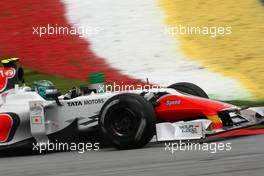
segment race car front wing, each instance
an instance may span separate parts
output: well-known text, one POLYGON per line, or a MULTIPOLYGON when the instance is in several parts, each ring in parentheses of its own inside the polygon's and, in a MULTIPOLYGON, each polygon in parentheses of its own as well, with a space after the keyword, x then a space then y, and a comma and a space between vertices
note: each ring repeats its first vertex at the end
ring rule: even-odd
MULTIPOLYGON (((229 131, 246 128, 264 123, 264 107, 255 107, 253 108, 249 108, 238 110, 233 110, 222 112, 220 112, 226 115, 230 118, 229 123, 221 129, 212 129, 212 121, 205 119, 201 119, 190 121, 183 121, 171 123, 169 122, 165 122, 156 124, 156 140, 159 141, 187 140, 203 139, 204 138, 229 131)), ((222 121, 228 121, 222 118, 222 121)))

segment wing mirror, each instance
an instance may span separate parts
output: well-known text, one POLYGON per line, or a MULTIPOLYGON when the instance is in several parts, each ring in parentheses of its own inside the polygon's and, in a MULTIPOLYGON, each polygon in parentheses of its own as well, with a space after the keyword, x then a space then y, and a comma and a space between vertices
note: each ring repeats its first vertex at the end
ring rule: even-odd
POLYGON ((60 96, 62 94, 56 89, 46 89, 46 98, 52 98, 60 96))
POLYGON ((57 105, 62 106, 62 105, 59 100, 58 97, 62 94, 56 89, 46 89, 46 98, 48 99, 52 99, 56 101, 57 105))

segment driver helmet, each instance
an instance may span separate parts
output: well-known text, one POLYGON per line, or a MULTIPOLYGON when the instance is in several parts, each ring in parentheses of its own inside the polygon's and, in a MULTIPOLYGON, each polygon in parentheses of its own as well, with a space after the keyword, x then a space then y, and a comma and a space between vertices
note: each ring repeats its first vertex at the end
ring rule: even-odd
POLYGON ((51 81, 45 80, 40 80, 38 81, 34 81, 32 87, 32 89, 36 91, 39 95, 45 99, 47 99, 46 94, 46 90, 49 89, 56 89, 54 85, 51 81))

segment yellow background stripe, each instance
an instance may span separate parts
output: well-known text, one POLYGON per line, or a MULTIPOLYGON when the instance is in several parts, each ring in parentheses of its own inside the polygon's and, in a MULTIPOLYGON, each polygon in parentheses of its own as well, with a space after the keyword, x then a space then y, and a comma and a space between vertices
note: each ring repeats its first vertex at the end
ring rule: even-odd
POLYGON ((170 26, 186 25, 203 27, 204 26, 232 26, 232 34, 220 37, 213 38, 208 35, 177 35, 177 37, 180 41, 182 49, 187 56, 198 61, 211 70, 219 72, 225 75, 233 77, 240 80, 243 86, 245 87, 259 99, 263 99, 264 97, 264 43, 264 8, 259 0, 225 0, 223 1, 215 0, 160 0, 160 4, 166 15, 166 24, 170 26))

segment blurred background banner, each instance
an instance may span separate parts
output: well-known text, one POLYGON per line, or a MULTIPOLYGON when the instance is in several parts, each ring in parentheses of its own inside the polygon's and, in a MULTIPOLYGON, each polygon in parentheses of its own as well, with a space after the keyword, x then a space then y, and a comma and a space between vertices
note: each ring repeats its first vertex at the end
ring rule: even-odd
POLYGON ((143 84, 147 76, 152 83, 166 86, 176 82, 193 82, 206 90, 211 97, 223 100, 252 100, 264 98, 263 87, 263 47, 264 43, 263 30, 264 8, 260 0, 243 0, 239 1, 231 0, 218 1, 214 0, 191 0, 187 1, 181 0, 117 0, 113 1, 109 0, 61 0, 29 0, 25 1, 13 0, 15 1, 0 2, 0 57, 19 57, 23 66, 25 65, 29 83, 38 78, 52 79, 58 87, 66 89, 75 84, 82 84, 92 72, 103 72, 107 82, 116 82, 122 84, 143 84), (194 27, 201 29, 208 28, 208 32, 192 34, 180 31, 180 27, 187 29, 194 27), (215 32, 216 28, 221 30, 216 35, 209 32, 215 32), (60 29, 65 33, 60 33, 60 29))

